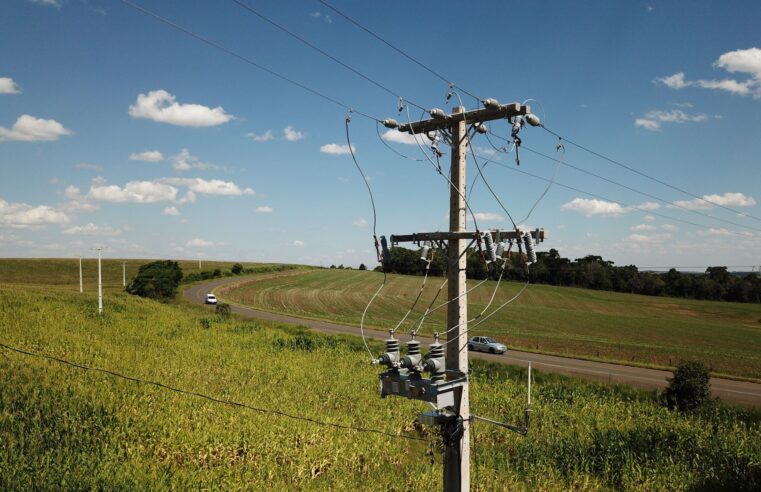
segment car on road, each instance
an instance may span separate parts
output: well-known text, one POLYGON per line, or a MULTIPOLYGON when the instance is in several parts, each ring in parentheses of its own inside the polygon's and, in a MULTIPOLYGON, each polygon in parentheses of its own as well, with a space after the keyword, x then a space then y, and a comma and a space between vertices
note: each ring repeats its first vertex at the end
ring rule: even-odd
POLYGON ((468 349, 471 351, 477 351, 488 352, 494 354, 502 354, 506 352, 507 348, 504 344, 499 343, 491 337, 475 336, 468 342, 468 349))
POLYGON ((218 302, 216 296, 213 294, 207 294, 205 300, 205 304, 207 304, 216 305, 218 302))

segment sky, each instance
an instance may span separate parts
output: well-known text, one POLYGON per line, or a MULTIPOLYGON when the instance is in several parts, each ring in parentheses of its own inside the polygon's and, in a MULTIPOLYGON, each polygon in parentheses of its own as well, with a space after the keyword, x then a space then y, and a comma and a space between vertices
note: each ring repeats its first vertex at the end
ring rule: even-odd
MULTIPOLYGON (((402 122, 430 117, 419 108, 479 107, 475 97, 527 103, 548 129, 526 126, 521 130, 520 166, 508 142, 512 126, 505 120, 489 122, 492 137, 475 136, 468 160, 469 202, 480 229, 511 229, 511 218, 523 229, 545 228, 549 237, 538 250, 557 249, 568 258, 597 254, 620 265, 651 267, 727 265, 746 270, 761 263, 761 114, 761 3, 756 1, 420 2, 359 2, 332 0, 328 3, 443 77, 438 77, 364 31, 317 0, 285 2, 240 1, 337 60, 339 64, 231 0, 129 1, 217 45, 212 46, 118 0, 5 0, 0 11, 0 257, 88 257, 101 245, 107 258, 191 258, 376 266, 372 226, 380 236, 446 229, 449 186, 432 164, 428 140, 421 149, 412 138, 378 125, 377 120, 392 118, 402 122), (367 190, 349 152, 345 122, 350 107, 349 139, 376 200, 376 225, 367 190), (504 208, 477 177, 476 162, 504 208), (634 170, 629 170, 575 146, 571 141, 634 170), (293 84, 257 68, 255 64, 284 76, 293 84), (531 151, 561 160, 560 165, 531 151)), ((441 142, 443 170, 449 167, 450 150, 441 142)))

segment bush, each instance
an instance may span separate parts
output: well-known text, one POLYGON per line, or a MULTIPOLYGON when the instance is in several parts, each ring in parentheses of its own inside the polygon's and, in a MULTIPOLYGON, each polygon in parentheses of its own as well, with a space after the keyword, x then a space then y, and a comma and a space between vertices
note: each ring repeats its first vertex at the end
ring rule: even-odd
POLYGON ((218 303, 216 306, 215 311, 217 315, 224 317, 229 317, 232 313, 230 304, 224 303, 218 303))
POLYGON ((126 291, 131 294, 159 300, 166 300, 175 297, 179 284, 183 277, 182 269, 176 261, 165 260, 152 262, 141 266, 136 276, 127 287, 126 291))
POLYGON ((213 278, 219 278, 222 276, 222 272, 221 269, 218 268, 214 270, 212 274, 213 276, 213 278))
POLYGON ((361 264, 360 264, 358 269, 361 271, 366 271, 367 269, 366 265, 363 263, 361 264))
POLYGON ((710 372, 707 366, 700 362, 692 361, 694 362, 681 362, 677 367, 673 374, 673 378, 668 379, 669 385, 662 395, 668 407, 672 409, 676 408, 682 411, 687 411, 694 410, 710 400, 710 372))
POLYGON ((243 268, 242 264, 238 263, 236 263, 232 266, 231 271, 233 274, 238 275, 242 273, 243 272, 243 268))

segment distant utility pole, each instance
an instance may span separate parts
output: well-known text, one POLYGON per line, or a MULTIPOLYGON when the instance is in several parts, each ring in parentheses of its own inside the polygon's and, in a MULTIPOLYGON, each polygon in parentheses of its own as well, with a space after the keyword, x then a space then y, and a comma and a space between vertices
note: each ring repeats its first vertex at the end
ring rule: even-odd
POLYGON ((126 287, 126 262, 123 261, 123 287, 126 287))
POLYGON ((449 232, 420 233, 390 236, 392 246, 401 242, 448 244, 448 301, 445 367, 438 367, 445 361, 443 351, 437 335, 428 357, 420 357, 419 343, 413 339, 408 345, 408 356, 401 359, 398 344, 392 332, 387 342, 387 353, 374 362, 387 366, 389 370, 381 374, 381 396, 396 395, 430 402, 437 410, 421 414, 420 421, 425 424, 441 426, 444 449, 443 488, 445 492, 470 491, 470 450, 469 441, 471 414, 469 404, 468 363, 468 329, 466 271, 466 249, 482 239, 482 235, 489 234, 488 242, 522 241, 526 235, 539 241, 545 238, 544 230, 525 232, 517 231, 466 231, 466 156, 472 132, 486 133, 485 121, 508 119, 521 126, 526 122, 534 126, 539 125, 539 119, 530 113, 530 107, 516 103, 503 105, 492 99, 484 101, 484 108, 469 111, 457 106, 451 115, 439 109, 430 109, 431 119, 401 125, 392 119, 383 122, 386 127, 424 138, 433 132, 442 132, 451 144, 450 213, 449 232), (431 372, 431 379, 421 378, 421 372, 431 372))
POLYGON ((199 266, 198 267, 200 271, 202 268, 202 261, 200 257, 199 256, 198 263, 199 266))
POLYGON ((102 271, 101 266, 102 254, 103 246, 94 248, 93 249, 98 251, 98 313, 102 315, 103 309, 102 283, 102 271))
POLYGON ((83 284, 82 265, 82 259, 80 256, 79 261, 79 292, 82 293, 83 291, 83 284))

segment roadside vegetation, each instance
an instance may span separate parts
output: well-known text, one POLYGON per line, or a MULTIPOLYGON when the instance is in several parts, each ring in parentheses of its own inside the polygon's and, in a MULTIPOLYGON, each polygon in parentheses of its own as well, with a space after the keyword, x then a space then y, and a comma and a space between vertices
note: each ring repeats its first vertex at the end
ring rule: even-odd
MULTIPOLYGON (((200 307, 158 302, 114 291, 100 317, 93 297, 66 290, 34 286, 0 285, 0 343, 267 409, 424 439, 420 441, 324 426, 224 405, 0 349, 0 490, 79 489, 430 490, 441 489, 441 455, 434 431, 415 424, 416 415, 428 408, 421 403, 398 398, 379 399, 377 392, 377 367, 371 366, 360 338, 326 336, 272 323, 237 320, 200 307)), ((476 427, 473 478, 475 490, 757 490, 761 485, 761 414, 712 402, 692 412, 669 411, 656 394, 536 373, 530 435, 522 437, 479 422, 476 427)), ((473 413, 513 423, 522 416, 526 398, 526 370, 476 362, 471 384, 473 413)))
MULTIPOLYGON (((620 362, 642 366, 673 367, 681 360, 696 360, 705 363, 713 373, 761 379, 761 324, 761 305, 703 301, 657 297, 542 285, 530 285, 519 298, 477 328, 473 334, 492 336, 510 348, 620 362)), ((283 277, 272 277, 217 291, 223 299, 265 310, 358 325, 365 306, 383 280, 382 273, 356 270, 320 269, 283 277)), ((421 286, 422 278, 406 275, 389 275, 386 285, 367 313, 366 326, 384 330, 395 326, 411 306, 421 286)), ((429 278, 422 296, 414 312, 400 328, 402 332, 410 331, 437 292, 443 279, 429 278)), ((469 315, 474 318, 487 305, 496 285, 495 281, 488 281, 469 294, 469 315)), ((524 283, 503 281, 492 304, 492 309, 510 299, 523 287, 524 283)), ((421 332, 443 331, 447 309, 440 309, 427 317, 421 332)))

